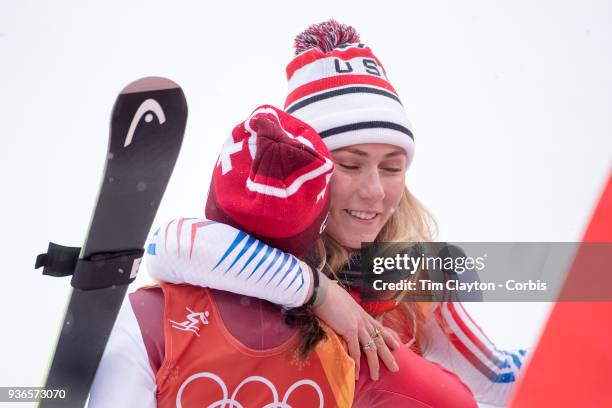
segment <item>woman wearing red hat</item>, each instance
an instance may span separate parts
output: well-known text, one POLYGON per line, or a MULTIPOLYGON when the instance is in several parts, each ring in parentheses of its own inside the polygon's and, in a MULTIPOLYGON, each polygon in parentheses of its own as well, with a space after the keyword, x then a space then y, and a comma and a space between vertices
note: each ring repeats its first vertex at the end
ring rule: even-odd
POLYGON ((390 333, 353 301, 343 289, 329 284, 327 276, 310 271, 321 269, 322 245, 315 245, 327 223, 329 215, 331 175, 334 169, 331 154, 314 129, 290 115, 271 106, 261 106, 235 128, 225 145, 214 170, 206 208, 207 219, 177 219, 156 230, 147 248, 150 267, 166 269, 174 276, 196 275, 208 270, 210 286, 263 296, 271 294, 274 301, 292 305, 315 303, 313 307, 324 314, 331 301, 344 318, 355 313, 366 328, 360 332, 375 334, 363 347, 371 366, 378 363, 377 352, 392 371, 383 371, 380 382, 369 381, 366 374, 355 384, 355 366, 338 334, 313 317, 309 308, 293 308, 283 314, 273 305, 256 298, 174 282, 136 290, 123 305, 97 372, 91 392, 90 406, 176 406, 180 407, 201 406, 309 407, 390 406, 475 406, 472 394, 455 375, 424 359, 406 347, 400 348, 390 333), (396 350, 393 355, 379 339, 383 334, 396 350), (306 248, 312 248, 304 257, 310 266, 293 255, 302 255, 306 248))
MULTIPOLYGON (((277 306, 259 299, 191 285, 161 283, 155 286, 142 288, 129 295, 120 312, 99 367, 91 390, 90 407, 117 407, 266 406, 346 407, 351 405, 354 394, 354 365, 337 334, 314 318, 308 311, 295 309, 282 316, 277 306), (295 323, 288 326, 284 317, 295 323)), ((213 175, 206 208, 207 219, 176 219, 154 233, 147 249, 149 257, 168 261, 168 268, 183 269, 182 262, 210 272, 222 282, 241 282, 256 294, 271 289, 285 294, 284 302, 302 304, 311 284, 311 267, 294 256, 302 253, 319 239, 329 208, 329 180, 334 167, 329 151, 316 132, 306 124, 279 109, 266 105, 257 108, 244 122, 235 127, 221 153, 213 175)))

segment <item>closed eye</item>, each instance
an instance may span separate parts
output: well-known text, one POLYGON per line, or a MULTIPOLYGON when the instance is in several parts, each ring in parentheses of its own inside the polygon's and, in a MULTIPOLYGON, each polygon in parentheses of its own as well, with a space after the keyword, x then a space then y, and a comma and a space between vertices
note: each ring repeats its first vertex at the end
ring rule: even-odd
POLYGON ((337 163, 339 166, 345 169, 352 170, 358 169, 358 166, 350 165, 339 163, 337 163))

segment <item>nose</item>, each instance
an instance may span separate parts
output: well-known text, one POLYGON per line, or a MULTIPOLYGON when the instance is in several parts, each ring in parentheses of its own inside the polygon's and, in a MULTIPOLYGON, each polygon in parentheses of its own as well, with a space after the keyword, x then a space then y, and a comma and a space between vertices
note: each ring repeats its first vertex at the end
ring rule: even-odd
POLYGON ((369 169, 363 173, 360 182, 358 193, 359 197, 365 200, 370 201, 376 201, 381 200, 385 197, 385 193, 380 177, 380 175, 377 169, 369 169))

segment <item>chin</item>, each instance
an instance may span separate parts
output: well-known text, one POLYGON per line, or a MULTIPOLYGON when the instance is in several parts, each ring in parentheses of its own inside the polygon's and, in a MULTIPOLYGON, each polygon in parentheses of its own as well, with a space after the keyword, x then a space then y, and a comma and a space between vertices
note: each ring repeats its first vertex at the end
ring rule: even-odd
POLYGON ((376 235, 370 236, 372 235, 367 235, 369 236, 360 236, 362 237, 356 240, 354 238, 350 239, 342 239, 338 241, 341 245, 347 248, 352 249, 357 249, 357 250, 361 249, 361 243, 364 242, 372 242, 376 239, 376 235))
POLYGON ((361 248, 361 242, 352 242, 345 245, 344 243, 343 245, 344 247, 350 250, 360 250, 361 248))
POLYGON ((346 248, 360 250, 362 242, 373 242, 382 228, 382 226, 374 225, 369 226, 369 228, 363 228, 363 225, 359 228, 355 228, 355 226, 350 223, 333 222, 337 220, 331 219, 325 232, 334 239, 341 245, 346 248))

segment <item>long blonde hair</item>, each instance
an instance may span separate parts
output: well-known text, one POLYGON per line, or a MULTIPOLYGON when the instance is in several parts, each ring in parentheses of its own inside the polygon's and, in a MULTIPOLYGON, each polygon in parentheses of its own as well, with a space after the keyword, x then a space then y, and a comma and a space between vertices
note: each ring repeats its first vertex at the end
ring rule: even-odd
MULTIPOLYGON (((381 230, 375 240, 377 242, 431 242, 437 233, 437 223, 431 214, 412 194, 406 186, 398 206, 381 230)), ((410 338, 417 334, 419 326, 424 323, 426 311, 423 304, 414 301, 404 300, 399 305, 394 313, 386 313, 383 318, 385 323, 397 330, 399 328, 403 333, 399 333, 403 339, 410 338)), ((326 261, 324 268, 325 273, 330 277, 334 277, 350 259, 351 253, 328 234, 324 233, 322 237, 325 249, 326 261)))

